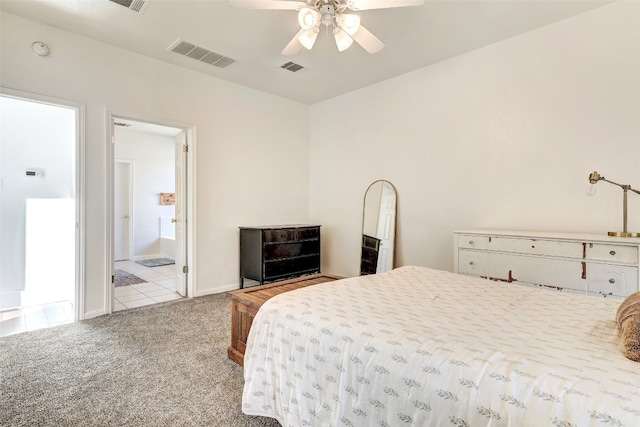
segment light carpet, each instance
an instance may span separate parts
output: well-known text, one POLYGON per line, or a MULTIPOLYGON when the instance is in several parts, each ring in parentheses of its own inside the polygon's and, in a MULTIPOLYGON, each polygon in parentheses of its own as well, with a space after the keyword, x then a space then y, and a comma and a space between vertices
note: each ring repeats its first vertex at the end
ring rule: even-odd
POLYGON ((243 369, 227 358, 226 350, 230 342, 230 302, 224 293, 127 310, 85 321, 0 338, 0 426, 280 426, 274 419, 247 416, 241 413, 241 398, 243 383, 243 369))

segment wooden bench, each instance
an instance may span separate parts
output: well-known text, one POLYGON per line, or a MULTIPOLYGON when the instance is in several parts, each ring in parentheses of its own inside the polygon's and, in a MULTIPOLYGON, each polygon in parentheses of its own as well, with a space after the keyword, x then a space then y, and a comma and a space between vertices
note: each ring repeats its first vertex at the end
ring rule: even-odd
POLYGON ((304 287, 332 281, 342 279, 342 277, 333 275, 321 274, 315 274, 294 279, 265 285, 251 287, 229 292, 228 294, 231 300, 231 345, 228 349, 228 357, 243 367, 244 354, 246 347, 246 342, 254 317, 264 302, 278 294, 304 287))

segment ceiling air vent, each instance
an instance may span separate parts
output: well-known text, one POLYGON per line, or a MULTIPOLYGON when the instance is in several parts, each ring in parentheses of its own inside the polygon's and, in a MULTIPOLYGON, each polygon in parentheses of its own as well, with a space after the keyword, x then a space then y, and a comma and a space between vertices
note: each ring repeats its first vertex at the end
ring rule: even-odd
POLYGON ((166 49, 210 65, 213 65, 220 68, 225 68, 237 62, 237 61, 233 59, 188 42, 179 39, 166 49))
POLYGON ((304 68, 304 67, 300 65, 293 62, 288 62, 282 65, 281 64, 281 68, 288 70, 292 72, 296 72, 304 68))
POLYGON ((108 0, 114 3, 118 4, 138 13, 143 13, 147 6, 150 0, 108 0))

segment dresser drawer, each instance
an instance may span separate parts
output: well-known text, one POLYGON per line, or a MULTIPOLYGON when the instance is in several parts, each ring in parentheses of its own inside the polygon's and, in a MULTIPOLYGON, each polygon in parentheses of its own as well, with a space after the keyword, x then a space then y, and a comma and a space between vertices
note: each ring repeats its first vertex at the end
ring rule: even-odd
POLYGON ((265 260, 269 260, 281 258, 288 258, 304 255, 320 254, 320 241, 318 240, 311 240, 286 243, 273 243, 265 244, 264 249, 264 256, 265 260))
POLYGON ((460 249, 458 253, 458 273, 486 277, 487 275, 487 253, 473 250, 464 250, 460 249))
POLYGON ((586 291, 587 282, 583 277, 583 271, 582 262, 578 260, 559 259, 492 252, 483 252, 468 250, 461 250, 459 257, 459 273, 474 275, 507 282, 514 282, 547 286, 570 289, 580 291, 586 291))
POLYGON ((303 256, 295 258, 282 259, 271 261, 265 261, 264 266, 264 279, 271 279, 279 277, 288 277, 298 275, 307 272, 319 273, 320 268, 319 263, 319 258, 316 256, 303 256))
POLYGON ((582 242, 571 242, 563 241, 522 238, 468 235, 460 235, 458 239, 458 246, 461 248, 470 248, 494 251, 526 254, 530 255, 553 256, 582 259, 584 250, 582 242))
POLYGON ((586 245, 586 258, 590 260, 598 260, 637 264, 638 262, 638 246, 615 245, 609 244, 590 243, 586 245))
POLYGON ((296 241, 296 229, 273 229, 271 230, 264 230, 264 239, 263 237, 265 243, 276 242, 296 241))
POLYGON ((458 235, 458 248, 479 249, 489 249, 490 240, 489 236, 469 235, 463 235, 458 235))
POLYGON ((595 263, 586 263, 587 284, 589 292, 600 293, 606 295, 611 295, 625 297, 637 291, 638 291, 638 268, 626 266, 599 264, 595 263))
POLYGON ((320 230, 318 227, 313 227, 309 228, 302 228, 298 229, 297 234, 297 240, 317 239, 319 238, 320 230))

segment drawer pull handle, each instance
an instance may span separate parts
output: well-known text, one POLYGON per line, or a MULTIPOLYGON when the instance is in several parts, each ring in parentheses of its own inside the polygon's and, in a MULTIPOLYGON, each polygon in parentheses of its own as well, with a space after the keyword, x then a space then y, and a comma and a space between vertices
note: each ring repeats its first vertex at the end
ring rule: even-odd
POLYGON ((614 278, 610 278, 609 281, 610 284, 614 284, 615 283, 615 279, 614 278))
POLYGON ((471 239, 469 242, 470 245, 473 245, 474 243, 473 239, 472 241, 471 239))
POLYGON ((476 264, 472 261, 470 261, 469 264, 470 265, 472 266, 476 264))
POLYGON ((616 255, 616 251, 613 250, 609 252, 611 256, 612 254, 612 256, 616 255))

